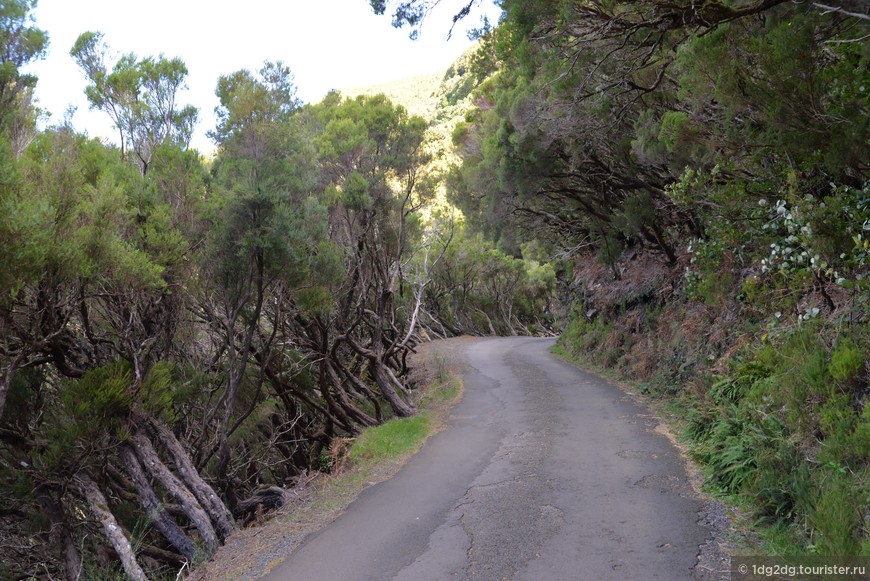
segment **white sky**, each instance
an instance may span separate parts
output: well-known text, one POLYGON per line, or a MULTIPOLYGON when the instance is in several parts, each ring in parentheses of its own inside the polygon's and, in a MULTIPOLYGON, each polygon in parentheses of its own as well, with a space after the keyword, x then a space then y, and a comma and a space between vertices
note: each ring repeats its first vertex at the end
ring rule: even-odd
MULTIPOLYGON (((162 55, 181 58, 188 66, 188 90, 181 95, 180 103, 199 107, 199 121, 192 145, 204 152, 214 147, 204 134, 215 125, 213 111, 218 104, 214 91, 218 77, 244 68, 257 72, 264 61, 284 61, 294 75, 299 97, 306 102, 317 102, 331 89, 376 84, 446 69, 470 44, 465 35, 466 27, 478 25, 479 15, 473 14, 457 27, 449 43, 446 39, 451 16, 464 4, 464 0, 443 0, 426 24, 418 41, 409 41, 407 29, 394 30, 389 16, 372 15, 368 0, 187 0, 39 0, 34 14, 36 26, 48 32, 50 44, 46 58, 26 68, 39 77, 36 92, 39 106, 51 112, 50 122, 60 122, 70 104, 78 109, 73 119, 76 127, 92 136, 114 138, 108 118, 101 112, 90 112, 84 95, 85 79, 68 52, 81 32, 90 31, 104 32, 104 41, 115 54, 134 52, 138 57, 162 55)), ((491 22, 497 22, 498 9, 488 0, 484 1, 491 22)))

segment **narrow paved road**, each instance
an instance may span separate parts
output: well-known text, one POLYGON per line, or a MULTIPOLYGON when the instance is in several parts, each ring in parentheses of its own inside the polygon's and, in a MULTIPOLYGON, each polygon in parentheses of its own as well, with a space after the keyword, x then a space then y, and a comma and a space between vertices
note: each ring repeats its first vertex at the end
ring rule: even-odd
POLYGON ((667 439, 653 431, 654 422, 619 389, 556 359, 549 352, 553 340, 526 338, 501 338, 471 342, 464 371, 465 394, 444 428, 392 479, 367 489, 339 519, 312 537, 265 579, 291 581, 433 580, 461 579, 498 580, 691 580, 699 544, 704 543, 706 532, 698 523, 701 505, 693 496, 679 456, 667 439))

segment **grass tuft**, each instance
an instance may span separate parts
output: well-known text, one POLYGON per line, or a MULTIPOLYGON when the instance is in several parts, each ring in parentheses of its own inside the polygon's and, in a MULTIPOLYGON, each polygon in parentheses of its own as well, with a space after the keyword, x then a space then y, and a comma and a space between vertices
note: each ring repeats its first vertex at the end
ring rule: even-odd
POLYGON ((420 447, 430 432, 430 418, 423 416, 417 416, 408 418, 394 419, 382 425, 370 428, 357 438, 350 450, 349 459, 356 464, 363 462, 372 461, 378 462, 391 460, 406 453, 414 451, 420 447))

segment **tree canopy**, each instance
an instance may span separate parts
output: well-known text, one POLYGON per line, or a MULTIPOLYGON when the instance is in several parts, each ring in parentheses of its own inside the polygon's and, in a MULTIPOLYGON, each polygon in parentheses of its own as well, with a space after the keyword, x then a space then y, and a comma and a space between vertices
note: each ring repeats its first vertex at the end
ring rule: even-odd
POLYGON ((147 172, 157 148, 164 144, 188 146, 198 114, 194 106, 179 107, 176 101, 177 93, 185 87, 185 79, 188 73, 186 65, 178 58, 168 59, 163 56, 139 59, 132 53, 121 56, 110 69, 106 62, 108 48, 103 41, 103 33, 85 32, 78 37, 70 52, 90 83, 84 91, 91 106, 108 114, 118 132, 122 158, 129 153, 133 155, 143 175, 147 172))

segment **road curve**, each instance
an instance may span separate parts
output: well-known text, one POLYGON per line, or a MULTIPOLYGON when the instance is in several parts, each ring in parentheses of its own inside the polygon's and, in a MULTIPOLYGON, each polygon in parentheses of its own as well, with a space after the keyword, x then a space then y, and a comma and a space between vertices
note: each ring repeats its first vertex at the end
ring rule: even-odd
POLYGON ((338 519, 308 540, 265 578, 270 581, 361 581, 365 580, 438 581, 449 579, 512 580, 690 580, 698 551, 708 533, 698 522, 702 504, 692 494, 680 456, 667 439, 654 431, 655 422, 620 389, 554 358, 549 352, 552 339, 500 338, 470 342, 463 372, 465 394, 445 425, 393 479, 368 488, 338 519))

